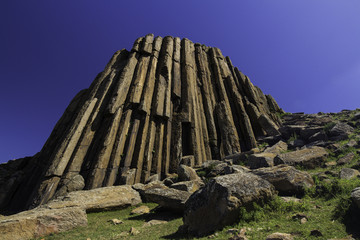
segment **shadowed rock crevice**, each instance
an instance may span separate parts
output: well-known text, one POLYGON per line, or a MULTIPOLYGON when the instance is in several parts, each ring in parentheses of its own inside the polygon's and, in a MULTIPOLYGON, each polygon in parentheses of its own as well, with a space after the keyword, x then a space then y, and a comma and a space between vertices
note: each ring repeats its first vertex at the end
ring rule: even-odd
POLYGON ((189 40, 169 36, 162 38, 149 34, 136 40, 131 51, 123 50, 117 51, 105 68, 96 78, 89 88, 81 91, 72 101, 57 124, 41 151, 29 161, 29 167, 25 168, 22 177, 13 182, 14 189, 10 198, 0 202, 1 209, 6 209, 13 212, 33 207, 48 202, 55 195, 61 195, 73 189, 91 189, 122 184, 132 184, 146 181, 150 176, 157 174, 161 179, 176 171, 184 155, 193 160, 190 165, 199 166, 205 161, 212 159, 222 159, 227 155, 247 151, 257 146, 256 139, 261 136, 277 134, 281 122, 276 113, 282 111, 272 97, 264 94, 250 82, 249 78, 233 66, 229 57, 224 57, 219 49, 194 43, 189 40), (74 176, 84 181, 72 181, 74 176))

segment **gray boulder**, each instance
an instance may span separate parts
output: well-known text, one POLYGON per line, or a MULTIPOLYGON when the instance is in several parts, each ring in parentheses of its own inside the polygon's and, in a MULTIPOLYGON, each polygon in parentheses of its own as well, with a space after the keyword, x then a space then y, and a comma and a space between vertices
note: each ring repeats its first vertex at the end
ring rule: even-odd
POLYGON ((352 127, 347 124, 342 122, 338 122, 334 127, 330 129, 329 133, 328 133, 330 137, 332 137, 331 139, 339 140, 343 139, 347 139, 348 137, 354 130, 352 127))
POLYGON ((301 150, 297 150, 297 151, 280 154, 279 155, 275 157, 274 162, 275 165, 283 164, 292 165, 292 166, 297 165, 303 166, 305 168, 311 169, 322 166, 325 162, 328 155, 328 153, 324 148, 320 147, 312 147, 310 148, 306 148, 301 150))
POLYGON ((312 178, 308 173, 300 171, 291 166, 283 165, 278 165, 278 166, 267 168, 260 168, 252 171, 252 173, 268 181, 273 184, 276 190, 281 194, 285 195, 302 194, 304 193, 304 187, 310 187, 314 185, 312 178))
POLYGON ((145 198, 147 202, 152 202, 157 203, 163 208, 178 212, 183 212, 185 207, 185 202, 187 201, 191 194, 190 192, 180 190, 172 188, 164 187, 158 187, 156 188, 150 188, 145 190, 144 193, 145 198))
POLYGON ((360 175, 360 172, 358 170, 350 168, 344 168, 342 169, 341 170, 339 176, 342 179, 351 179, 360 175))
POLYGON ((184 181, 175 183, 170 186, 170 188, 173 188, 178 190, 185 191, 192 193, 200 189, 204 184, 202 181, 198 180, 193 180, 195 181, 184 181))
POLYGON ((276 156, 276 154, 272 153, 260 153, 256 154, 253 154, 248 157, 248 165, 250 168, 251 169, 255 169, 265 167, 270 167, 274 166, 274 159, 276 156))
POLYGON ((355 154, 351 152, 352 153, 349 153, 343 157, 338 160, 337 163, 338 165, 342 165, 350 163, 354 158, 355 156, 355 154))
POLYGON ((264 152, 266 153, 270 153, 279 154, 283 152, 286 152, 288 149, 288 144, 282 141, 277 142, 275 145, 274 145, 265 149, 264 152))
POLYGON ((244 172, 238 172, 240 173, 231 174, 217 177, 211 180, 201 189, 193 194, 186 203, 183 220, 184 222, 183 229, 190 234, 202 236, 210 233, 227 225, 233 224, 239 217, 239 208, 243 206, 248 206, 252 203, 271 198, 275 193, 274 187, 267 181, 253 174, 244 172))

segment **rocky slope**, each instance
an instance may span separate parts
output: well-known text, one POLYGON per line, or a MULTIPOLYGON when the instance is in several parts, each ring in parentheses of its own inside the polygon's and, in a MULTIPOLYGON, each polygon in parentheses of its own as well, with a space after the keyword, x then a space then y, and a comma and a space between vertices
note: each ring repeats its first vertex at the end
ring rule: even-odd
POLYGON ((250 82, 249 78, 233 66, 229 57, 224 57, 219 49, 193 43, 189 40, 171 37, 155 37, 151 34, 136 40, 131 51, 123 50, 117 51, 103 71, 96 78, 89 88, 81 91, 74 98, 57 124, 41 151, 31 159, 21 160, 1 167, 7 173, 2 177, 0 207, 2 211, 16 211, 33 207, 47 202, 55 196, 60 196, 72 191, 124 184, 132 184, 146 181, 151 177, 161 179, 176 171, 179 164, 186 161, 190 166, 199 166, 205 161, 211 159, 223 159, 225 156, 249 150, 257 146, 257 137, 277 134, 281 123, 277 114, 283 112, 270 95, 264 95, 261 90, 250 82))

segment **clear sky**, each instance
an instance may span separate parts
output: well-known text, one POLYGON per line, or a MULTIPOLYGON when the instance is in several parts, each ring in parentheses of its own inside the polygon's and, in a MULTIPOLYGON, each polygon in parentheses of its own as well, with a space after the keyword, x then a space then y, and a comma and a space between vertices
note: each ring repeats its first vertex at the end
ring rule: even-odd
POLYGON ((360 0, 190 0, 172 1, 168 0, 140 1, 111 0, 103 1, 94 0, 58 1, 40 0, 36 1, 2 0, 0 10, 0 32, 0 163, 16 158, 33 155, 40 150, 67 106, 77 92, 89 86, 98 72, 102 71, 109 59, 116 50, 124 48, 130 49, 135 39, 148 33, 154 33, 156 37, 170 35, 189 39, 206 45, 220 48, 224 54, 230 57, 233 63, 267 94, 271 94, 285 111, 313 113, 320 112, 335 112, 345 109, 360 108, 360 0))

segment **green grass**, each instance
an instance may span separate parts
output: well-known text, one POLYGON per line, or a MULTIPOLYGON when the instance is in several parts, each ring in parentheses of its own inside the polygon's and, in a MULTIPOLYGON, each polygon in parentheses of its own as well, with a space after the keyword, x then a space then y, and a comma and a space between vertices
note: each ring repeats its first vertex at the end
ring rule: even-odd
POLYGON ((37 239, 56 240, 85 240, 89 238, 92 240, 103 240, 126 239, 140 239, 144 240, 151 239, 164 239, 165 236, 172 234, 177 231, 178 227, 182 224, 182 218, 178 215, 170 215, 163 212, 157 213, 154 211, 157 205, 158 204, 151 203, 141 204, 146 205, 152 209, 151 214, 141 215, 130 215, 131 210, 136 207, 131 207, 122 210, 92 213, 88 214, 88 227, 81 227, 68 231, 44 237, 37 239), (154 225, 149 227, 143 227, 144 223, 152 219, 158 219, 162 217, 165 217, 171 220, 165 224, 154 225), (133 226, 141 233, 133 236, 120 236, 124 232, 128 232, 133 226), (112 224, 112 223, 108 221, 115 218, 120 219, 125 223, 117 225, 112 224))

